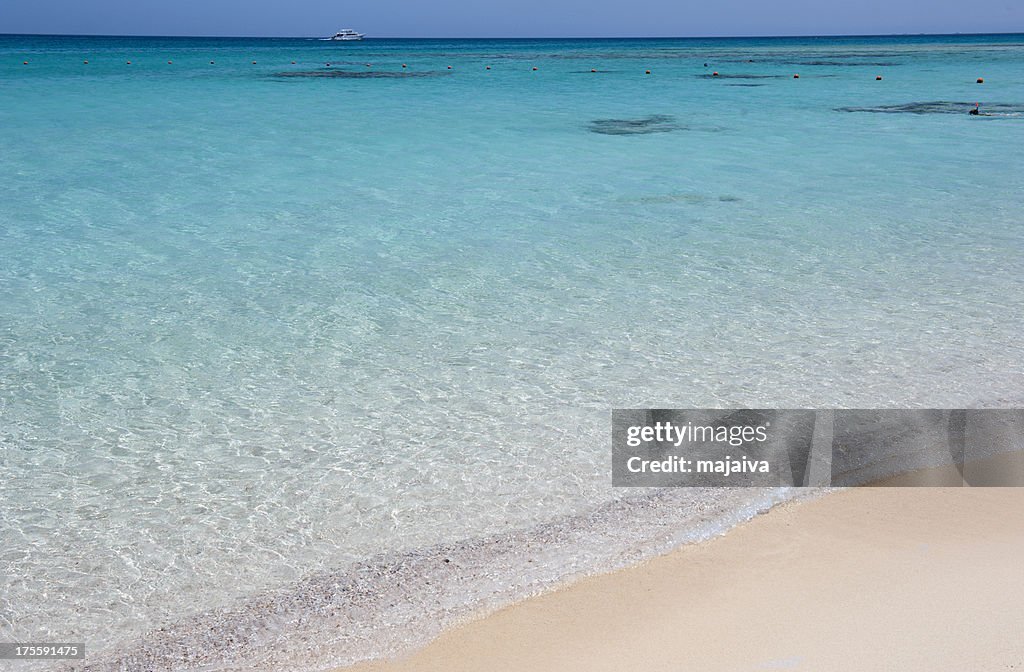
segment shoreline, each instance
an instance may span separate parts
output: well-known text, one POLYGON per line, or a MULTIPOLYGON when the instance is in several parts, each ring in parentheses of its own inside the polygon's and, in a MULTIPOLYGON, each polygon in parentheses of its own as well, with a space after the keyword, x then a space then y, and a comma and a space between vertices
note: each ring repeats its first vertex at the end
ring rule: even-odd
POLYGON ((309 672, 409 653, 478 615, 492 613, 588 577, 632 566, 677 547, 717 536, 793 498, 814 497, 819 491, 801 492, 785 488, 674 488, 644 492, 607 502, 587 511, 527 529, 376 556, 358 564, 316 574, 282 588, 253 595, 228 607, 193 614, 95 652, 86 661, 58 664, 54 669, 86 672, 157 672, 191 669, 309 672))
POLYGON ((715 538, 688 545, 629 568, 587 578, 451 629, 409 656, 342 667, 337 672, 413 672, 473 670, 618 670, 641 667, 647 670, 827 669, 832 670, 897 669, 1007 669, 1024 663, 1024 647, 1018 635, 1024 628, 1024 584, 1019 579, 1019 563, 1024 551, 1024 490, 1017 488, 852 488, 808 501, 789 501, 715 538))

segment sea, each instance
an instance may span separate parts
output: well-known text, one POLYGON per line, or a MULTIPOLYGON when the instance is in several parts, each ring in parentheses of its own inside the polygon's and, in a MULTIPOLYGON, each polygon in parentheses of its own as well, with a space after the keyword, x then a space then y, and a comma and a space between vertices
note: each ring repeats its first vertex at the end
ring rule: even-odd
POLYGON ((455 623, 586 575, 613 569, 722 532, 797 494, 783 489, 618 489, 611 486, 610 415, 612 408, 961 408, 1020 406, 1024 388, 1024 35, 684 39, 402 40, 4 36, 0 36, 0 574, 0 641, 85 643, 86 659, 56 664, 56 670, 319 670, 412 648, 455 623))

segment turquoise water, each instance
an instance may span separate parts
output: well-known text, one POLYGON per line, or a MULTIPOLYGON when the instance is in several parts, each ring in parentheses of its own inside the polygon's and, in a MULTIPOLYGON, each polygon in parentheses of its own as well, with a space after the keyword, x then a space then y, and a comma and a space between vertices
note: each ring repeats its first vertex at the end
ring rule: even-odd
MULTIPOLYGON (((752 407, 1007 406, 1024 400, 1024 151, 1024 36, 703 40, 375 40, 341 44, 310 40, 0 37, 0 568, 0 639, 80 639, 95 652, 212 608, 241 604, 269 591, 287 591, 317 572, 340 572, 371 557, 564 524, 612 507, 608 453, 609 412, 612 407, 752 407)), ((652 537, 638 526, 613 552, 551 542, 541 583, 616 563, 652 537)), ((693 522, 684 513, 713 504, 711 493, 672 494, 662 508, 681 540, 693 522)), ((446 614, 499 589, 467 580, 445 604, 446 614)), ((743 517, 766 502, 751 492, 727 501, 719 520, 743 517)), ((521 564, 495 568, 507 597, 527 589, 521 564)), ((355 658, 349 642, 335 642, 309 668, 355 658)), ((608 532, 601 515, 586 519, 595 540, 608 532)))

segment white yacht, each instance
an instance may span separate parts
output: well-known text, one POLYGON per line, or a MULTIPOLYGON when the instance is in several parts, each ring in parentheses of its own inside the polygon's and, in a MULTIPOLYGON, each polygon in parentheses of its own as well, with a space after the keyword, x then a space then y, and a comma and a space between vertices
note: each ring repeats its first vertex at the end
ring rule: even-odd
POLYGON ((342 29, 336 33, 331 37, 326 39, 334 41, 348 41, 361 40, 364 38, 364 34, 359 33, 351 29, 342 29))

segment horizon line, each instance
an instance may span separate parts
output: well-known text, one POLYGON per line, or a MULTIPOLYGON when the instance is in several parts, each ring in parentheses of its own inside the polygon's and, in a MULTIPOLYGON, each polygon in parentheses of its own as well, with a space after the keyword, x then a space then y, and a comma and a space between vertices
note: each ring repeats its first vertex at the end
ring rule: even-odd
MULTIPOLYGON (((1024 35, 1024 29, 1009 31, 973 32, 951 32, 839 33, 769 35, 759 34, 724 35, 585 35, 547 36, 405 36, 367 36, 361 41, 374 40, 565 40, 574 39, 591 40, 692 39, 783 39, 806 38, 859 38, 882 37, 957 37, 1015 35, 1024 35)), ((0 37, 86 37, 109 38, 164 38, 249 39, 323 39, 321 35, 215 35, 137 33, 127 34, 87 33, 0 33, 0 37)))

